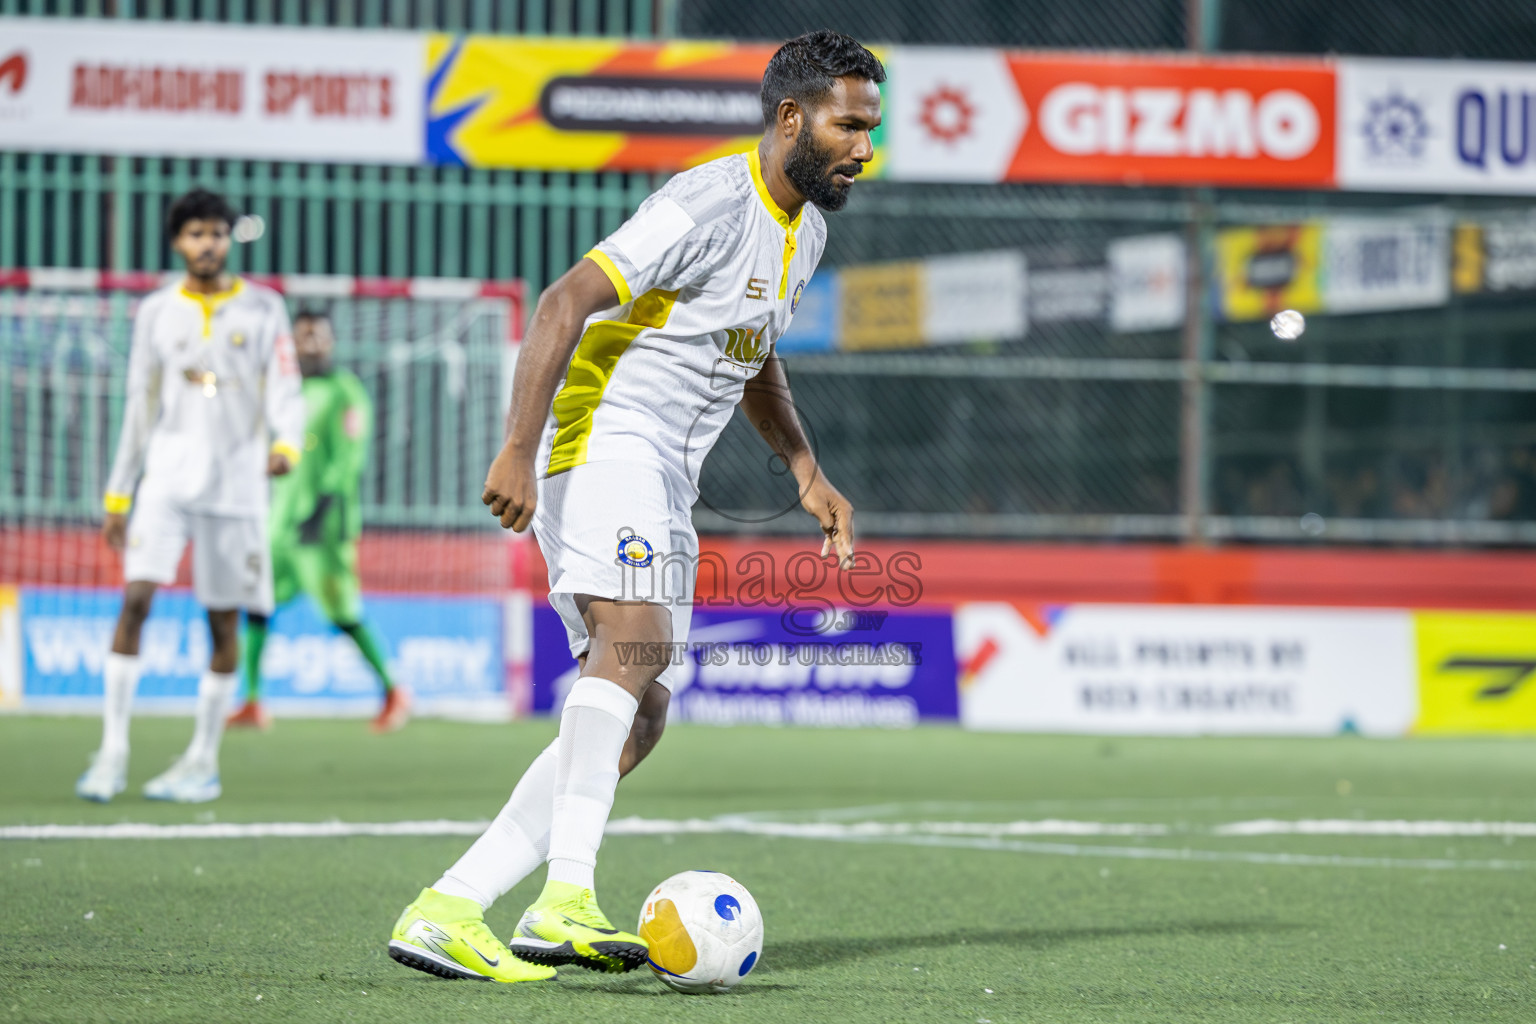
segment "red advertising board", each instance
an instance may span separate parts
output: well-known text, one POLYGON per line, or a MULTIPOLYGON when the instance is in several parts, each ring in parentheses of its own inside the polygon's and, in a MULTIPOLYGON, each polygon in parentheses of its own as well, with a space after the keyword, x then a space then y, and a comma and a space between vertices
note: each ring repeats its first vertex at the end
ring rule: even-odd
POLYGON ((1335 72, 1331 62, 1303 59, 1269 60, 1036 53, 909 47, 891 53, 889 177, 913 180, 1025 181, 1130 185, 1198 185, 1326 188, 1335 183, 1335 72))
POLYGON ((1123 184, 1186 184, 1331 187, 1335 175, 1334 71, 1322 62, 1201 61, 1160 59, 1060 59, 1020 54, 1009 57, 1009 66, 1032 120, 1008 168, 1006 180, 1088 182, 1123 184))

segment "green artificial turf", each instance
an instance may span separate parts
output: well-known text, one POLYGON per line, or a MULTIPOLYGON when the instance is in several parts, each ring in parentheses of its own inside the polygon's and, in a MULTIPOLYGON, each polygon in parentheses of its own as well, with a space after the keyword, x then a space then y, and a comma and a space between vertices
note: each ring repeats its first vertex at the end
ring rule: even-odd
MULTIPOLYGON (((926 835, 864 842, 725 834, 609 838, 598 868, 599 896, 611 916, 627 923, 654 882, 690 866, 726 870, 754 891, 767 921, 762 965, 727 996, 680 997, 642 972, 616 978, 571 970, 549 985, 507 987, 437 980, 390 962, 384 947, 397 912, 468 845, 461 837, 139 840, 0 840, 0 1021, 352 1021, 446 1022, 729 1021, 1173 1022, 1536 1021, 1536 839, 1499 837, 1219 836, 1214 825, 1265 818, 1536 821, 1536 745, 1528 741, 1121 739, 972 734, 942 728, 893 733, 674 727, 653 759, 622 785, 613 815, 675 819, 749 813, 787 822, 996 822, 1049 819, 1166 825, 1165 836, 1023 836, 1010 848, 980 848, 985 839, 926 835), (1189 850, 1221 859, 1148 859, 1159 850, 1189 850), (1319 861, 1273 863, 1273 855, 1306 855, 1319 861)), ((280 721, 271 734, 234 733, 225 743, 223 799, 198 808, 148 804, 136 788, 173 758, 191 730, 185 719, 138 720, 129 792, 107 807, 78 802, 71 789, 100 728, 92 719, 0 717, 0 825, 474 819, 494 815, 521 769, 555 731, 550 721, 501 726, 418 722, 396 736, 371 736, 362 723, 280 721)), ((505 935, 537 887, 523 883, 487 915, 505 935)))

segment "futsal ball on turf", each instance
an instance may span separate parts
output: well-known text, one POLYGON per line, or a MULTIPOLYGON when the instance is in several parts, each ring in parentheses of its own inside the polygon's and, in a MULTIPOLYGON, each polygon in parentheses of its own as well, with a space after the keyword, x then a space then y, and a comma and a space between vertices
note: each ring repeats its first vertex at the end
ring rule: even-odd
POLYGON ((762 952, 763 922, 757 904, 746 888, 728 875, 712 871, 695 870, 678 873, 659 884, 646 899, 640 915, 638 933, 649 944, 649 965, 654 974, 671 988, 684 993, 723 993, 738 984, 756 965, 762 952))

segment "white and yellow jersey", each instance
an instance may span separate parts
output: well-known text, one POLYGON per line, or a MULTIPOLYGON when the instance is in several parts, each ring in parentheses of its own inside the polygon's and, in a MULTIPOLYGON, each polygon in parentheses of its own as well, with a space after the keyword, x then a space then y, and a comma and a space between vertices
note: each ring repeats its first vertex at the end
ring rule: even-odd
POLYGON ((742 397, 744 383, 756 375, 789 325, 800 297, 824 250, 827 229, 819 211, 809 204, 792 220, 775 204, 763 182, 756 150, 711 161, 675 177, 645 201, 629 221, 587 254, 611 279, 622 305, 593 316, 587 321, 546 425, 537 466, 542 476, 553 476, 590 461, 645 460, 678 475, 696 497, 700 467, 742 397))
POLYGON ((140 304, 134 323, 122 430, 104 501, 109 512, 127 512, 136 484, 142 494, 150 492, 184 510, 225 516, 264 517, 268 508, 267 459, 269 450, 281 451, 295 462, 299 459, 305 420, 301 386, 286 307, 276 291, 236 278, 230 291, 210 296, 188 292, 179 283, 151 293, 140 304))

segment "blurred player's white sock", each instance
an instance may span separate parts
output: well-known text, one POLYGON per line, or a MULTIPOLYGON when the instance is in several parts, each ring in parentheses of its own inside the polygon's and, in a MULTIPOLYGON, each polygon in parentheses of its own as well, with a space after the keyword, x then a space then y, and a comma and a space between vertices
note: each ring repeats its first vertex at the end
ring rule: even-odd
POLYGON ((225 722, 238 680, 237 673, 219 673, 209 670, 204 673, 199 684, 194 735, 186 755, 189 760, 203 763, 211 767, 216 765, 225 722))
POLYGON ((471 899, 486 908, 544 863, 548 853, 559 742, 556 738, 532 763, 518 782, 510 798, 486 831, 432 887, 440 893, 471 899))
POLYGON ((619 778, 620 758, 638 707, 637 699, 614 682, 594 677, 580 678, 569 692, 561 717, 549 855, 549 879, 593 890, 596 858, 619 778))
POLYGON ((100 750, 104 758, 126 758, 129 751, 129 727, 132 705, 139 677, 140 667, 138 656, 108 652, 104 668, 103 733, 100 750))

